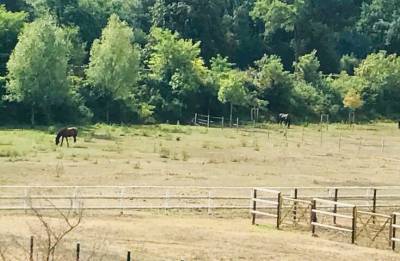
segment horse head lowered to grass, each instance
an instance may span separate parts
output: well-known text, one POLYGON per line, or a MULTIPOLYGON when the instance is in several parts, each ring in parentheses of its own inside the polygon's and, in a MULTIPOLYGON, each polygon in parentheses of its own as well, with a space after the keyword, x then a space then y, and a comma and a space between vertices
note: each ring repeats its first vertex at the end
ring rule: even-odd
POLYGON ((76 138, 78 134, 78 131, 76 127, 71 127, 67 128, 63 128, 58 131, 55 141, 56 145, 60 144, 61 147, 63 144, 64 138, 65 138, 67 142, 67 146, 69 147, 68 137, 73 137, 74 141, 75 142, 76 142, 76 138), (61 141, 61 145, 60 142, 60 138, 62 138, 61 141))

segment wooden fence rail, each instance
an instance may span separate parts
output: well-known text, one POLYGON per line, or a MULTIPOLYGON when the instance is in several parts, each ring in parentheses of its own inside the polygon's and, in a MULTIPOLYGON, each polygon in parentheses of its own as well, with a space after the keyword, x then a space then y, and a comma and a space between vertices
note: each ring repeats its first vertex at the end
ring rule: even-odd
POLYGON ((265 189, 259 188, 254 188, 253 191, 253 196, 251 200, 252 202, 252 209, 250 212, 252 216, 252 224, 255 225, 256 221, 256 215, 260 215, 269 217, 276 218, 276 226, 278 230, 280 226, 280 219, 281 197, 281 192, 276 190, 265 189), (257 210, 257 203, 261 203, 265 204, 261 207, 265 209, 266 206, 271 206, 276 209, 276 213, 270 213, 265 211, 257 210), (266 193, 269 195, 273 195, 275 198, 275 200, 268 200, 260 198, 260 195, 258 195, 258 192, 266 193))
POLYGON ((312 235, 315 235, 316 227, 321 227, 329 229, 341 231, 346 232, 351 232, 351 241, 354 245, 356 238, 356 223, 357 209, 355 205, 348 204, 339 202, 315 198, 312 200, 311 221, 312 231, 312 235), (351 228, 347 228, 343 226, 336 226, 336 219, 335 220, 333 225, 324 224, 318 222, 318 214, 331 216, 335 218, 342 218, 351 220, 351 228), (317 209, 317 203, 321 203, 329 205, 333 207, 337 206, 352 207, 352 215, 347 215, 335 213, 336 207, 333 212, 322 211, 317 209))

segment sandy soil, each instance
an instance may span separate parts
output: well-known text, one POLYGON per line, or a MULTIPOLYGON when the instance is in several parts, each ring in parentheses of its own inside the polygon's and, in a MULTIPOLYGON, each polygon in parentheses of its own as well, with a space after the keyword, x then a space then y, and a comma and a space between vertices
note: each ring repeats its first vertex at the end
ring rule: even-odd
MULTIPOLYGON (((131 250, 135 260, 364 260, 398 260, 399 256, 393 252, 355 246, 345 243, 335 242, 313 237, 308 233, 299 232, 295 233, 278 231, 269 226, 249 226, 249 219, 221 219, 209 217, 165 216, 134 215, 127 217, 86 217, 79 228, 69 236, 63 247, 74 249, 74 243, 80 241, 82 250, 82 259, 86 260, 93 246, 104 255, 105 260, 122 259, 127 250, 131 250)), ((0 235, 12 234, 17 236, 20 241, 29 239, 30 227, 37 227, 35 217, 21 216, 4 216, 0 217, 0 235)), ((65 257, 74 255, 66 251, 65 257)))

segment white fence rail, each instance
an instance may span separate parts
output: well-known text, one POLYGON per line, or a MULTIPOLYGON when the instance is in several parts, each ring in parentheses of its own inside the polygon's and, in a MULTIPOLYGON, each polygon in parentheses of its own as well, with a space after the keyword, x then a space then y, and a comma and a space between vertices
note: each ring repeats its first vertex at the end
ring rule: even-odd
MULTIPOLYGON (((0 186, 0 210, 27 210, 32 207, 42 209, 61 208, 76 208, 80 206, 85 209, 106 210, 116 210, 120 208, 121 212, 130 209, 204 209, 210 212, 214 209, 228 209, 249 210, 253 208, 253 187, 212 187, 190 186, 0 186)), ((364 207, 372 211, 382 207, 400 207, 400 186, 372 187, 303 187, 299 188, 287 187, 269 187, 255 188, 260 192, 264 189, 280 191, 283 197, 293 198, 295 192, 297 199, 310 201, 315 198, 344 202, 350 204, 355 204, 359 207, 364 207)), ((265 195, 259 199, 266 201, 276 201, 276 197, 272 195, 265 195)), ((275 208, 275 206, 259 206, 262 208, 275 208)), ((337 206, 344 209, 344 206, 337 206)))

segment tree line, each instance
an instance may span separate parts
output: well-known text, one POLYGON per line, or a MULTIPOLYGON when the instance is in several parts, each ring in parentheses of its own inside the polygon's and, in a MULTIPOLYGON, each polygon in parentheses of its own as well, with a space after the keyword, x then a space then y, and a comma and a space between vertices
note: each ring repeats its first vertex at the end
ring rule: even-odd
POLYGON ((0 8, 0 123, 13 123, 49 124, 55 122, 135 122, 190 121, 195 112, 226 116, 235 115, 250 116, 250 109, 259 109, 263 119, 281 112, 291 113, 297 121, 315 121, 323 114, 329 114, 332 120, 345 120, 349 112, 356 112, 359 119, 398 118, 400 110, 400 58, 396 55, 400 50, 400 1, 396 0, 155 0, 5 0, 0 8))

